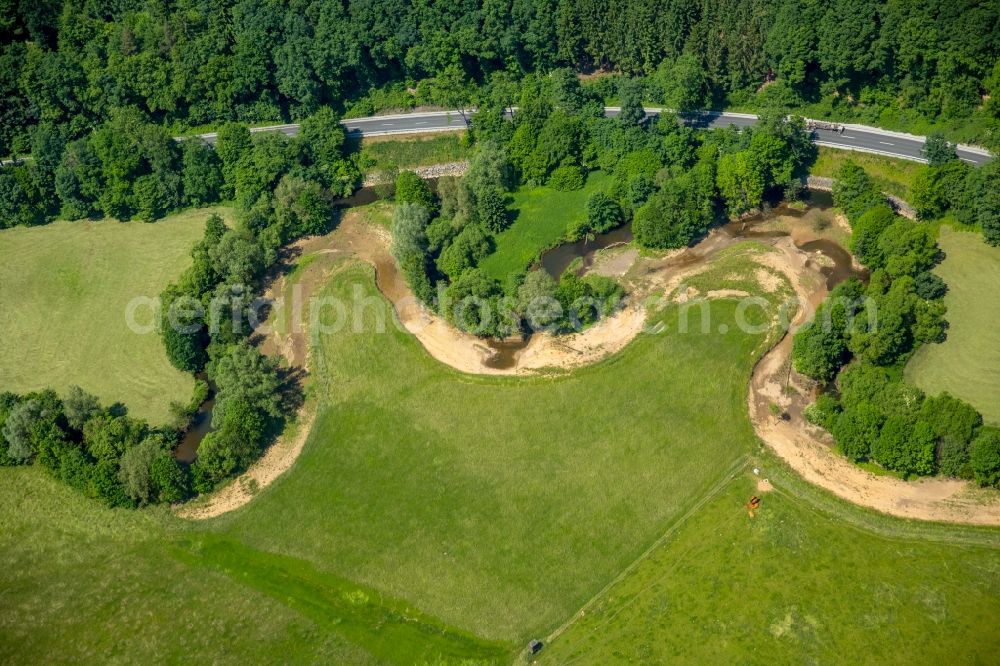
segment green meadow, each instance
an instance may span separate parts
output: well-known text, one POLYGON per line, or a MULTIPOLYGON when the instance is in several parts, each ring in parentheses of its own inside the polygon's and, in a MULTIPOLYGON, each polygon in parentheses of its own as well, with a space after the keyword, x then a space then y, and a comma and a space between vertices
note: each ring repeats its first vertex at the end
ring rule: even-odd
MULTIPOLYGON (((693 661, 910 661, 932 658, 987 661, 997 648, 994 628, 1000 615, 997 532, 918 524, 882 517, 840 502, 799 480, 761 450, 746 416, 746 383, 755 361, 774 339, 774 333, 742 334, 735 325, 736 300, 706 301, 713 326, 680 332, 683 316, 701 317, 700 303, 651 313, 653 327, 614 357, 580 370, 528 378, 465 376, 433 360, 414 338, 390 325, 380 333, 369 300, 362 331, 343 330, 314 338, 308 393, 320 412, 297 464, 240 510, 203 522, 182 521, 163 507, 138 511, 108 510, 49 478, 41 467, 0 469, 0 660, 19 663, 46 660, 246 663, 260 661, 372 664, 506 664, 517 659, 530 638, 546 639, 542 660, 560 664, 693 661), (776 485, 752 520, 743 505, 755 490, 748 467, 761 465, 776 485)), ((727 249, 691 286, 740 289, 765 296, 771 307, 747 311, 754 323, 769 321, 789 286, 768 293, 755 282, 757 243, 727 249)), ((327 286, 325 296, 380 299, 368 265, 347 264, 327 286)))
POLYGON ((961 232, 944 225, 940 227, 939 244, 947 258, 933 270, 947 282, 949 290, 945 297, 949 326, 945 343, 922 346, 906 366, 906 376, 925 391, 932 394, 946 391, 969 402, 981 412, 987 422, 1000 425, 1000 300, 1000 249, 988 246, 979 233, 961 232))
POLYGON ((611 179, 601 171, 588 173, 585 185, 581 190, 561 191, 545 186, 523 187, 514 193, 509 208, 513 217, 513 224, 495 236, 496 250, 478 265, 486 274, 503 282, 510 273, 527 269, 543 251, 557 244, 565 238, 572 224, 586 217, 586 203, 591 194, 604 189, 611 179))
MULTIPOLYGON (((201 236, 206 218, 215 211, 229 218, 229 208, 189 210, 151 224, 136 221, 124 223, 111 220, 62 222, 31 228, 19 227, 0 232, 0 327, 8 341, 0 358, 0 389, 19 392, 53 388, 63 394, 73 383, 98 396, 104 404, 123 402, 133 415, 157 422, 166 422, 170 400, 188 402, 194 383, 192 377, 170 366, 158 335, 134 333, 125 320, 127 305, 135 298, 153 298, 190 263, 189 251, 201 236)), ((137 309, 134 320, 142 326, 152 321, 148 306, 137 309)))

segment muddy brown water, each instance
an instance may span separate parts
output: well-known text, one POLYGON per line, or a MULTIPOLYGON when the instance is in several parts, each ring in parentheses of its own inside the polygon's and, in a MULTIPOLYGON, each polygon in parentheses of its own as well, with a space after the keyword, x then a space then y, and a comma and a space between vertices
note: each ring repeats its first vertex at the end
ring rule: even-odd
MULTIPOLYGON (((717 228, 697 244, 659 262, 651 270, 666 268, 686 270, 708 261, 721 250, 743 239, 776 240, 790 235, 788 231, 760 228, 779 218, 805 218, 817 212, 824 213, 833 206, 829 193, 811 192, 805 209, 782 205, 769 210, 717 228)), ((574 271, 580 276, 591 267, 598 251, 632 241, 631 225, 626 225, 591 239, 564 244, 543 252, 538 265, 556 279, 576 261, 574 271)), ((335 249, 328 244, 326 248, 354 252, 374 266, 378 290, 393 304, 399 304, 410 296, 409 290, 393 259, 384 249, 372 252, 368 243, 347 229, 341 227, 335 249)), ((848 277, 867 277, 854 271, 850 253, 835 242, 824 239, 806 241, 796 246, 803 251, 822 254, 829 261, 821 267, 829 290, 848 277)), ((193 461, 201 441, 211 430, 211 413, 214 402, 214 390, 198 412, 175 453, 178 459, 187 462, 193 461)), ((501 340, 483 340, 494 353, 484 363, 488 368, 509 369, 515 367, 519 357, 530 341, 530 337, 501 340)), ((374 187, 367 187, 336 203, 343 208, 365 205, 378 200, 374 187)), ((430 185, 436 189, 437 181, 433 180, 430 185)))
MULTIPOLYGON (((788 231, 765 228, 769 223, 780 218, 804 219, 828 213, 833 204, 830 192, 810 191, 804 208, 781 205, 719 227, 698 243, 656 264, 654 270, 666 268, 686 270, 708 261, 721 250, 740 240, 753 239, 765 242, 791 236, 788 231)), ((564 244, 543 253, 539 265, 556 280, 572 265, 577 275, 582 275, 591 267, 598 251, 630 242, 633 236, 630 224, 590 239, 564 244)), ((850 277, 867 278, 866 274, 854 270, 852 258, 848 251, 835 242, 827 239, 814 239, 795 245, 802 251, 822 254, 832 265, 823 264, 819 268, 825 277, 828 290, 850 277)), ((523 339, 485 340, 486 345, 495 353, 484 364, 491 368, 508 369, 515 367, 519 357, 530 341, 530 336, 523 339)))
MULTIPOLYGON (((175 458, 180 462, 191 463, 196 459, 199 446, 207 434, 213 430, 212 419, 215 402, 215 385, 209 381, 209 395, 199 408, 174 451, 175 458)), ((204 373, 199 373, 196 378, 203 381, 208 381, 204 373)))
POLYGON ((540 267, 557 280, 574 262, 578 262, 574 271, 578 275, 582 275, 592 265, 597 252, 610 247, 630 243, 633 238, 631 223, 597 236, 592 239, 583 239, 570 243, 565 243, 544 252, 539 261, 540 267))

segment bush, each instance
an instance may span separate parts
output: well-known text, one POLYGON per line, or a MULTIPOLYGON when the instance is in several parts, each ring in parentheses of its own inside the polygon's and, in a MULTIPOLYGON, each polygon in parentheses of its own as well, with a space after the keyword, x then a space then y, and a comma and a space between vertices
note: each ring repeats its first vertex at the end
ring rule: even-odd
POLYGON ((108 459, 100 461, 96 464, 90 477, 89 492, 91 496, 102 500, 110 507, 135 507, 134 503, 130 498, 126 489, 119 479, 119 468, 117 460, 108 459))
POLYGON ((870 457, 873 447, 879 439, 880 431, 884 418, 880 410, 870 403, 864 401, 851 409, 847 409, 838 416, 834 424, 833 434, 844 454, 856 462, 870 457))
POLYGON ((602 192, 597 192, 590 196, 586 204, 587 220, 587 232, 597 234, 604 233, 621 225, 625 222, 623 211, 616 201, 602 192))
POLYGON ((198 457, 194 465, 199 491, 204 491, 234 472, 246 467, 258 454, 265 423, 260 413, 247 400, 235 400, 226 410, 218 430, 209 433, 199 446, 198 457))
POLYGON ((557 190, 566 191, 577 190, 583 188, 584 184, 584 177, 582 169, 578 166, 574 165, 564 165, 553 170, 548 179, 548 185, 557 190))
POLYGON ((847 346, 840 331, 829 330, 822 320, 821 313, 819 310, 815 319, 798 330, 793 337, 792 359, 795 370, 818 381, 825 382, 832 380, 848 358, 847 346))
POLYGON ((834 424, 840 413, 840 403, 831 395, 824 393, 819 396, 816 401, 805 408, 803 414, 808 421, 827 430, 832 430, 834 424))
POLYGON ((190 482, 187 471, 172 455, 166 454, 161 456, 154 460, 150 467, 149 474, 151 482, 156 491, 158 500, 165 503, 173 503, 178 502, 186 498, 190 491, 190 482))
POLYGON ((497 187, 487 187, 476 192, 476 200, 478 219, 483 226, 494 233, 498 233, 507 227, 508 221, 506 196, 503 190, 497 187))
POLYGON ((984 427, 979 432, 972 444, 970 459, 970 464, 975 480, 981 485, 1000 486, 1000 429, 992 427, 984 427))
POLYGON ((454 282, 465 270, 477 266, 480 261, 490 253, 491 249, 490 241, 477 224, 469 224, 444 248, 437 260, 437 268, 454 282))
POLYGON ((873 207, 885 203, 885 198, 871 180, 863 168, 847 159, 836 173, 832 192, 835 205, 844 210, 852 227, 860 216, 873 207))
POLYGON ((432 212, 436 207, 433 193, 427 183, 414 172, 410 171, 401 171, 397 177, 395 187, 395 201, 401 205, 407 203, 419 205, 432 212))
POLYGON ((934 459, 936 438, 927 422, 919 421, 912 425, 909 420, 901 416, 892 416, 884 423, 878 438, 871 446, 871 457, 885 468, 909 474, 928 475, 934 473, 934 459))
POLYGON ((151 478, 151 468, 154 461, 161 456, 167 448, 162 438, 158 436, 149 436, 138 445, 127 450, 122 456, 119 467, 119 479, 129 497, 141 505, 146 504, 155 499, 155 488, 151 478))
POLYGON ((419 299, 425 303, 430 303, 435 295, 428 275, 429 259, 428 250, 428 242, 426 231, 430 217, 429 210, 418 204, 400 204, 395 209, 393 215, 391 252, 411 289, 419 299))
POLYGON ((94 465, 79 447, 66 447, 60 460, 59 478, 65 483, 76 490, 85 492, 89 486, 91 477, 94 471, 94 465))

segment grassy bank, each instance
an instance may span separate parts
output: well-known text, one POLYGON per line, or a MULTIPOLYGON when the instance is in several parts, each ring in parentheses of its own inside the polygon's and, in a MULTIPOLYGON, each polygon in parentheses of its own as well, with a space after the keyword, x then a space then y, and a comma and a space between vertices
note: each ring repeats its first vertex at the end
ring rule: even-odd
MULTIPOLYGON (((654 334, 642 334, 625 351, 595 366, 555 376, 496 378, 462 375, 434 361, 413 337, 387 324, 379 333, 372 268, 354 264, 337 273, 323 295, 362 310, 360 330, 352 326, 314 338, 311 394, 321 409, 310 439, 295 466, 243 508, 205 523, 183 522, 161 508, 135 512, 107 510, 48 477, 40 468, 0 468, 0 660, 15 663, 58 660, 375 663, 508 663, 526 642, 577 618, 541 656, 550 663, 741 661, 760 654, 783 661, 988 660, 998 647, 992 629, 1000 615, 995 532, 909 523, 861 511, 809 486, 763 454, 746 417, 746 380, 769 335, 739 332, 737 300, 706 301, 710 325, 703 333, 699 301, 653 314, 654 334), (757 481, 744 469, 759 464, 776 485, 752 520, 743 508, 757 481), (582 618, 575 612, 596 597, 582 618)), ((749 242, 722 252, 707 272, 686 282, 695 289, 735 288, 776 301, 789 289, 763 290, 752 256, 763 247, 749 242)), ((770 321, 771 314, 756 306, 742 313, 753 324, 770 321)))
MULTIPOLYGON (((322 339, 316 351, 315 377, 325 402, 306 448, 292 472, 242 510, 216 520, 211 528, 253 547, 308 560, 324 570, 418 604, 421 610, 485 638, 519 644, 538 632, 556 625, 631 560, 751 449, 754 436, 745 416, 745 386, 755 355, 761 351, 762 335, 700 333, 641 336, 623 353, 602 364, 556 378, 488 378, 462 375, 433 361, 415 339, 390 327, 380 335, 340 332, 322 339), (296 514, 296 530, 288 531, 289 512, 296 514)), ((374 296, 370 268, 344 273, 327 295, 346 299, 357 286, 366 298, 374 296)), ((736 303, 721 300, 710 305, 714 326, 726 321, 732 331, 736 303)), ((662 315, 667 330, 676 330, 679 314, 675 307, 662 315)))
POLYGON ((819 146, 817 159, 808 171, 812 176, 833 177, 844 162, 850 160, 862 166, 881 190, 908 201, 910 188, 917 173, 926 167, 921 163, 871 154, 837 149, 819 146))
MULTIPOLYGON (((996 547, 949 544, 949 532, 929 525, 919 538, 891 534, 894 527, 908 524, 888 519, 890 534, 883 535, 844 522, 798 497, 778 479, 775 492, 760 493, 752 473, 737 478, 674 532, 641 563, 580 616, 545 651, 539 663, 723 663, 767 661, 804 663, 873 662, 890 663, 989 662, 1000 646, 1000 638, 993 629, 1000 618, 1000 581, 995 574, 1000 552, 996 547), (744 505, 753 493, 762 497, 761 507, 751 519, 744 505)), ((863 513, 840 503, 839 509, 856 514, 863 513)))
POLYGON ((997 327, 1000 317, 1000 300, 995 296, 1000 290, 1000 249, 987 246, 980 233, 958 232, 945 225, 940 228, 939 243, 947 258, 934 270, 948 283, 949 291, 945 297, 949 327, 945 343, 922 346, 906 366, 906 376, 926 392, 933 393, 947 391, 971 403, 982 413, 987 422, 1000 424, 1000 332, 997 327))
MULTIPOLYGON (((134 415, 160 422, 166 419, 170 400, 188 401, 194 380, 170 365, 156 333, 135 334, 126 323, 126 308, 133 298, 154 297, 189 264, 191 247, 200 238, 205 220, 213 210, 229 216, 229 209, 199 209, 187 211, 153 223, 104 221, 57 222, 42 227, 9 229, 0 233, 0 327, 9 342, 0 355, 0 390, 27 391, 50 387, 62 392, 74 383, 99 396, 106 405, 121 400, 134 415)), ((137 309, 135 321, 147 325, 151 320, 149 306, 137 309)))
POLYGON ((408 168, 452 162, 469 159, 473 149, 465 143, 463 132, 449 132, 409 137, 396 137, 390 136, 365 138, 354 142, 365 158, 374 162, 376 170, 393 167, 408 168))
POLYGON ((514 193, 510 209, 514 218, 513 224, 496 236, 496 251, 480 263, 480 268, 488 275, 502 281, 512 272, 523 270, 545 249, 553 246, 563 239, 572 223, 586 217, 585 205, 589 196, 605 187, 610 178, 602 172, 590 172, 583 189, 572 191, 558 191, 546 186, 534 187, 523 187, 514 193))

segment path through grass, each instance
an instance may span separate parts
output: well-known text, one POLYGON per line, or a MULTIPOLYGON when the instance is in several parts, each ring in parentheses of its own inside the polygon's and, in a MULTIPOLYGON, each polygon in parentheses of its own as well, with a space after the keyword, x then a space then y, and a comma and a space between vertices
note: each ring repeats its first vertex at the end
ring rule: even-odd
MULTIPOLYGON (((323 338, 317 351, 314 377, 327 393, 308 444, 292 471, 241 511, 217 519, 212 528, 259 549, 307 559, 320 568, 417 604, 424 611, 485 638, 519 642, 556 625, 633 559, 748 451, 755 439, 745 415, 745 386, 763 335, 700 333, 641 336, 619 355, 601 364, 555 378, 494 378, 462 375, 434 361, 412 337, 391 328, 379 335, 343 332, 323 338), (296 516, 296 530, 288 530, 288 516, 296 516)), ((374 295, 370 268, 360 267, 344 273, 327 295, 348 297, 357 284, 366 298, 374 295)), ((724 322, 734 331, 735 301, 712 302, 713 327, 724 322)), ((662 314, 668 330, 677 330, 677 307, 662 314)))
MULTIPOLYGON (((992 546, 964 546, 920 538, 884 536, 841 522, 787 491, 779 480, 776 492, 760 493, 753 475, 746 472, 686 522, 618 584, 574 621, 543 653, 540 664, 647 663, 957 663, 989 663, 1000 648, 1000 638, 994 629, 1000 618, 1000 543, 994 537, 992 546), (762 496, 762 506, 751 519, 744 505, 753 493, 762 496)), ((947 539, 947 530, 929 525, 926 533, 947 539)), ((979 531, 985 541, 990 533, 979 531)))

